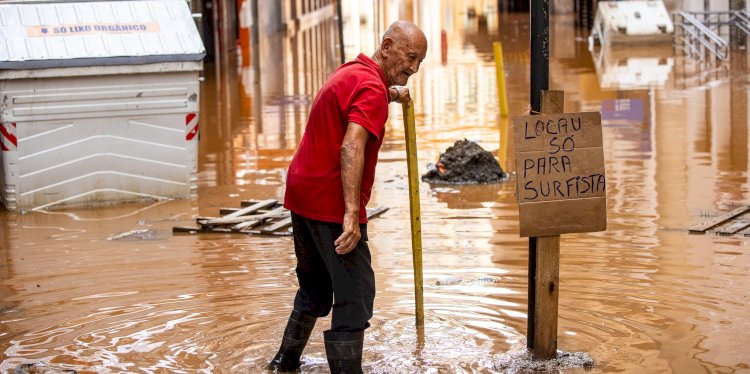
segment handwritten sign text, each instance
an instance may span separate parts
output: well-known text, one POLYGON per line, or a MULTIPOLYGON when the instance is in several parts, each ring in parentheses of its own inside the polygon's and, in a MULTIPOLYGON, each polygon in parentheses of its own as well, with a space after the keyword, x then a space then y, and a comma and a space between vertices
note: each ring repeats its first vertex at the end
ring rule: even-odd
POLYGON ((539 115, 516 117, 514 123, 516 154, 517 187, 520 212, 521 236, 537 236, 558 235, 564 233, 600 231, 606 229, 606 180, 603 157, 601 122, 601 115, 597 112, 569 113, 553 115, 539 115))

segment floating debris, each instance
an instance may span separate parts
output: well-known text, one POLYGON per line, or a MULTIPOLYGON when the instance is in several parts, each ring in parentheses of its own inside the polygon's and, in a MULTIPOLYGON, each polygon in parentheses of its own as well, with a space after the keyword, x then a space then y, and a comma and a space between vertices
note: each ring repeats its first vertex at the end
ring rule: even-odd
POLYGON ((124 240, 128 239, 141 240, 156 240, 161 239, 157 231, 152 229, 136 229, 118 235, 107 239, 110 240, 124 240))
POLYGON ((595 366, 595 362, 589 354, 582 352, 565 352, 558 350, 557 355, 555 359, 541 361, 533 359, 531 353, 525 349, 523 350, 515 351, 502 354, 493 357, 494 368, 507 374, 522 373, 530 371, 552 372, 556 372, 561 369, 578 368, 590 368, 595 366))
POLYGON ((498 279, 490 277, 486 277, 474 279, 465 280, 458 277, 453 276, 449 276, 438 279, 435 283, 436 286, 447 286, 460 284, 465 285, 479 285, 491 283, 498 283, 499 281, 498 279))
POLYGON ((56 368, 48 366, 44 363, 28 363, 17 365, 13 370, 12 374, 77 374, 77 370, 68 369, 64 369, 56 368))
POLYGON ((261 201, 243 201, 240 208, 220 208, 221 217, 196 217, 197 227, 173 227, 173 234, 184 233, 192 234, 212 232, 217 233, 235 233, 281 235, 291 235, 291 214, 276 200, 270 199, 261 201))
MULTIPOLYGON (((241 208, 220 208, 220 217, 196 217, 197 226, 179 226, 173 227, 173 234, 223 233, 238 233, 259 235, 292 236, 292 224, 291 213, 279 201, 272 199, 260 201, 241 201, 241 208)), ((385 212, 389 208, 379 207, 372 209, 367 209, 367 215, 368 219, 375 217, 385 212)))
POLYGON ((433 165, 428 166, 428 172, 422 176, 422 181, 433 183, 472 184, 495 183, 501 182, 507 178, 507 174, 503 171, 500 165, 493 155, 474 142, 464 139, 455 142, 453 146, 448 148, 445 153, 441 153, 438 163, 433 165))
POLYGON ((689 229, 689 234, 704 234, 710 230, 713 229, 717 235, 724 236, 729 236, 737 234, 744 234, 745 237, 750 237, 750 205, 741 205, 741 206, 729 212, 706 221, 689 229))
POLYGON ((450 277, 445 277, 438 279, 435 283, 436 286, 443 286, 459 284, 462 280, 458 277, 452 276, 448 276, 450 277))

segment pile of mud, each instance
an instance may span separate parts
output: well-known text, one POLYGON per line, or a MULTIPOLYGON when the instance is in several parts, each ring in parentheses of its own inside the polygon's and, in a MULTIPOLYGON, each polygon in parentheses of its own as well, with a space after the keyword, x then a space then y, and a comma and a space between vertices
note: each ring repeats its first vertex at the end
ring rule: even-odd
POLYGON ((507 178, 507 174, 502 169, 500 165, 493 155, 474 142, 464 139, 455 142, 453 146, 448 148, 445 153, 442 153, 437 164, 428 166, 428 172, 422 176, 422 181, 433 183, 468 184, 493 183, 501 182, 507 178))

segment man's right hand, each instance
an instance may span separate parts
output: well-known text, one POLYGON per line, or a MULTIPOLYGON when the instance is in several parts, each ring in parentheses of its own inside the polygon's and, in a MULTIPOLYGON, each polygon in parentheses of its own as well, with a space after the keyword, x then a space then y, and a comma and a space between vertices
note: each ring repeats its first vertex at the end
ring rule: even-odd
POLYGON ((397 102, 403 104, 408 103, 411 99, 408 87, 406 86, 390 86, 389 91, 390 97, 392 102, 397 102))
POLYGON ((361 234, 359 224, 359 213, 351 213, 347 212, 344 216, 343 225, 343 233, 334 241, 336 254, 343 255, 348 253, 354 249, 361 238, 361 234))

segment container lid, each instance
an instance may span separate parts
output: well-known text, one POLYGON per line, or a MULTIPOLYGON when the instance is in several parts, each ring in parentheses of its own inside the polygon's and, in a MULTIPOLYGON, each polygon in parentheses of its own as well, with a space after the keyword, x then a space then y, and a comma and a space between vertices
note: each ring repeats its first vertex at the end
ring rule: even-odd
POLYGON ((151 63, 201 60, 205 55, 205 49, 185 0, 140 0, 136 1, 91 1, 44 3, 10 3, 0 4, 0 69, 32 69, 83 66, 145 64, 151 63))

